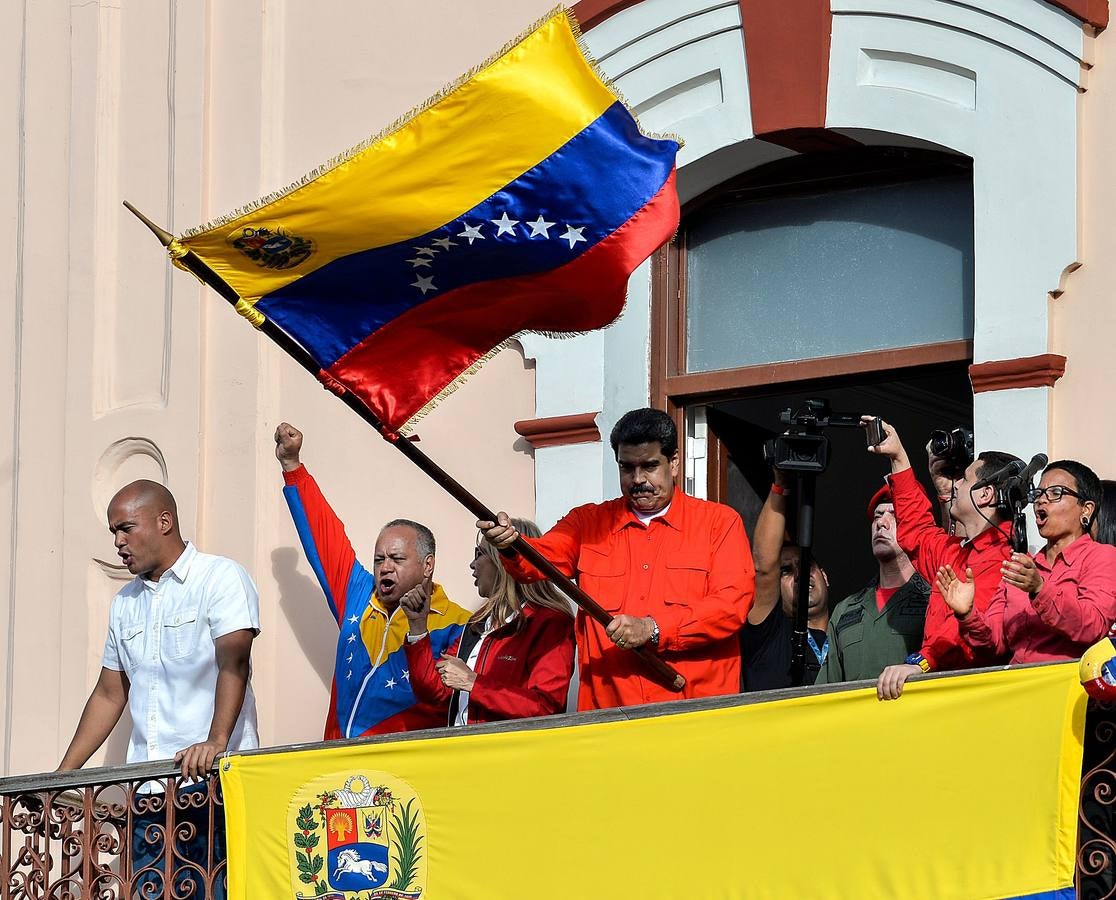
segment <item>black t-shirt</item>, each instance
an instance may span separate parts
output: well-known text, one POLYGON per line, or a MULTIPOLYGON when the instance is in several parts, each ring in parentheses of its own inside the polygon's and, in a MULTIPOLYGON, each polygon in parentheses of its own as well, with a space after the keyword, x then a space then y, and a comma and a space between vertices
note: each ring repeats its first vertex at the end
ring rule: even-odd
MULTIPOLYGON (((740 641, 742 660, 742 681, 741 690, 745 692, 792 687, 791 668, 793 649, 793 622, 784 615, 781 604, 777 603, 762 624, 756 625, 746 622, 740 633, 740 641)), ((805 684, 813 684, 821 666, 811 648, 807 647, 805 684)), ((820 650, 824 645, 826 632, 811 628, 810 633, 820 650)))

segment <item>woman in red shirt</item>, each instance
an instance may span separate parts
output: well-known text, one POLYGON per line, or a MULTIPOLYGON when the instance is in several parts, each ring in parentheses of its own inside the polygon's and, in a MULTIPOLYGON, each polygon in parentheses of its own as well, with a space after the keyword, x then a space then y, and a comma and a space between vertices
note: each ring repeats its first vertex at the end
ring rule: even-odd
MULTIPOLYGON (((486 541, 479 540, 471 567, 483 604, 471 618, 458 642, 437 660, 433 659, 427 624, 429 606, 418 589, 400 600, 411 626, 405 646, 413 692, 421 701, 448 704, 448 725, 453 726, 553 714, 564 712, 573 670, 574 646, 573 616, 568 602, 549 581, 519 584, 509 576, 497 558, 498 551, 486 541)), ((541 533, 532 521, 517 519, 512 522, 520 534, 536 537, 541 533)))
POLYGON ((1077 461, 1065 460, 1048 464, 1038 487, 1031 494, 1036 525, 1046 545, 1033 556, 1016 552, 1001 565, 1002 582, 985 612, 973 608, 973 587, 971 570, 962 582, 948 565, 938 572, 938 581, 942 594, 958 619, 962 638, 974 648, 991 648, 997 653, 1011 653, 1011 663, 1020 663, 1079 658, 1089 646, 1104 636, 1116 619, 1116 547, 1094 541, 1089 532, 1100 501, 1101 485, 1094 471, 1077 461))

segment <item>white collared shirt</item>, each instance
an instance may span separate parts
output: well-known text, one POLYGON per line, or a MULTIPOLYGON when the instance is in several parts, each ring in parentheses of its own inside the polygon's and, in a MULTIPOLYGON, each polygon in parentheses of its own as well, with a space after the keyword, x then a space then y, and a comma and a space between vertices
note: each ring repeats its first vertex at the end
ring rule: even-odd
MULTIPOLYGON (((491 615, 485 622, 483 634, 473 647, 465 664, 475 672, 483 644, 490 634, 495 630, 491 615)), ((468 718, 470 695, 470 691, 460 691, 459 694, 457 714, 453 723, 454 727, 462 727, 468 725, 468 718)), ((505 620, 504 624, 510 624, 516 617, 516 613, 512 613, 505 620)))
MULTIPOLYGON (((244 628, 259 633, 259 609, 257 588, 244 568, 228 558, 199 553, 190 542, 178 559, 156 583, 137 576, 115 596, 110 612, 108 633, 102 663, 105 668, 126 673, 130 683, 129 708, 133 722, 127 762, 172 758, 177 751, 208 738, 214 712, 217 674, 215 639, 244 628)), ((243 705, 229 742, 229 751, 259 747, 254 696, 249 679, 243 705)))

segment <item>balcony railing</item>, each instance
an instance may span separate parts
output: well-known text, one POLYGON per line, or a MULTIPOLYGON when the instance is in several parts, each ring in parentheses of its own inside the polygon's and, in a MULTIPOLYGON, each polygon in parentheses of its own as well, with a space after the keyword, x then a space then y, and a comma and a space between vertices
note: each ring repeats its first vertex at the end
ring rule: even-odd
MULTIPOLYGON (((225 872, 222 798, 216 772, 200 783, 187 784, 168 761, 0 779, 0 900, 123 900, 127 898, 225 898, 225 872)), ((1087 716, 1080 803, 1077 863, 1077 892, 1085 900, 1116 897, 1116 707, 1090 703, 1087 716)), ((694 710, 737 706, 810 694, 873 686, 873 681, 842 685, 795 689, 569 715, 559 718, 470 726, 471 731, 490 733, 561 724, 570 726, 694 710)), ((360 744, 429 739, 456 733, 450 728, 351 741, 360 744)), ((303 744, 299 750, 323 745, 303 744)))
POLYGON ((225 871, 222 797, 215 772, 200 783, 186 784, 169 760, 164 762, 40 775, 4 780, 0 789, 0 898, 46 900, 116 900, 120 898, 223 898, 225 871))

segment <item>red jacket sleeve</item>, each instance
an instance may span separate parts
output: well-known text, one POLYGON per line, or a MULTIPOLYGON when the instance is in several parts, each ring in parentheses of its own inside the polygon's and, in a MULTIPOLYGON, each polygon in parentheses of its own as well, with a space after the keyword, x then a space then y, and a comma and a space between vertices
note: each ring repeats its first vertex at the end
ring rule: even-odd
MULTIPOLYGON (((443 683, 436 670, 429 633, 413 643, 404 639, 404 649, 407 660, 411 687, 416 697, 423 703, 440 706, 448 703, 453 691, 443 683)), ((460 639, 452 644, 445 652, 449 655, 456 655, 460 639)))
POLYGON ((1001 581, 984 612, 975 604, 969 615, 964 619, 957 619, 960 634, 969 646, 987 651, 997 656, 1006 654, 1008 649, 1004 635, 1004 616, 1007 604, 1008 586, 1001 581))
MULTIPOLYGON (((579 509, 574 509, 555 524, 556 525, 539 538, 524 538, 524 540, 536 549, 568 577, 573 577, 581 545, 581 527, 579 509)), ((518 582, 527 583, 544 580, 545 576, 529 563, 518 553, 501 554, 501 560, 506 571, 518 582)))
POLYGON ((1112 623, 1116 621, 1116 549, 1097 544, 1082 555, 1080 569, 1075 580, 1065 580, 1053 587, 1043 586, 1035 596, 1033 603, 1035 611, 1045 624, 1072 641, 1083 644, 1093 643, 1106 635, 1112 623))
POLYGON ((889 476, 893 499, 897 529, 897 541, 921 576, 931 584, 935 583, 938 568, 949 560, 951 543, 950 536, 935 521, 930 501, 919 484, 911 468, 889 476))
POLYGON ((543 619, 537 639, 533 644, 526 683, 508 683, 489 673, 478 671, 468 702, 487 711, 493 719, 523 718, 564 712, 573 671, 574 647, 573 617, 560 614, 543 619))
MULTIPOLYGON (((922 653, 934 671, 954 670, 999 663, 1004 651, 995 651, 994 642, 981 639, 976 642, 962 637, 959 621, 949 608, 934 583, 928 607, 922 653)), ((978 552, 967 552, 960 548, 948 548, 942 562, 949 562, 959 576, 964 577, 965 568, 970 567, 974 570, 975 591, 974 613, 985 614, 999 591, 1002 583, 1001 562, 1011 552, 1006 540, 978 552)))
POLYGON ((718 511, 712 530, 711 562, 704 596, 687 603, 665 604, 655 616, 660 632, 660 650, 686 650, 718 641, 736 634, 743 626, 754 598, 755 570, 744 526, 738 514, 728 508, 718 511))
POLYGON ((322 494, 316 482, 303 465, 290 472, 284 472, 285 487, 283 492, 306 556, 324 592, 332 613, 338 622, 345 616, 348 583, 356 561, 355 552, 348 538, 343 525, 322 494))

